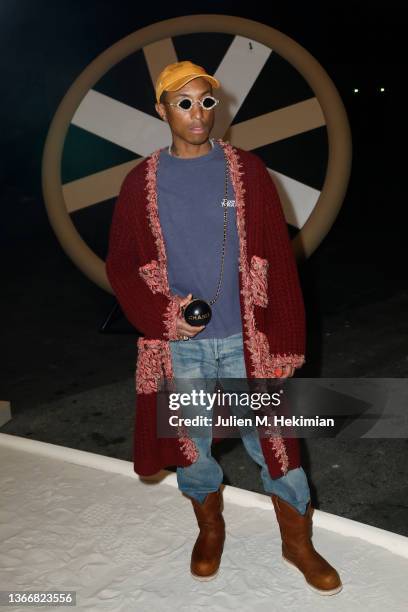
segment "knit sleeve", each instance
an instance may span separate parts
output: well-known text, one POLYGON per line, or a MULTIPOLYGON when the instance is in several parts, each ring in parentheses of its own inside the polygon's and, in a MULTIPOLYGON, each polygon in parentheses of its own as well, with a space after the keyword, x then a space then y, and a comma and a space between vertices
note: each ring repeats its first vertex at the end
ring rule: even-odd
POLYGON ((143 242, 143 237, 137 223, 137 196, 128 177, 123 182, 115 205, 110 229, 108 253, 105 263, 107 276, 117 299, 129 322, 147 338, 166 340, 177 340, 176 322, 180 312, 179 302, 182 297, 172 294, 168 297, 162 293, 152 291, 140 275, 139 268, 147 262, 141 260, 140 254, 143 242))
POLYGON ((282 365, 291 365, 297 368, 301 367, 305 361, 305 349, 306 331, 304 302, 300 285, 296 261, 278 192, 274 183, 265 165, 262 161, 259 167, 259 182, 262 206, 265 256, 269 261, 267 290, 268 302, 266 314, 266 330, 272 355, 276 364, 279 360, 282 365))

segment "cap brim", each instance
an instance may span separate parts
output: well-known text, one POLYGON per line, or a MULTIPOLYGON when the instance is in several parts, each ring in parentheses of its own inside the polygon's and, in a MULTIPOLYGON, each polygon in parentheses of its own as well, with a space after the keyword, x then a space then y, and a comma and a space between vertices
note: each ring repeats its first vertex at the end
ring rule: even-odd
POLYGON ((192 80, 196 78, 203 78, 210 82, 215 88, 220 88, 220 83, 216 78, 209 75, 200 75, 195 74, 193 75, 189 75, 182 78, 176 81, 170 86, 166 87, 166 91, 176 91, 192 80))

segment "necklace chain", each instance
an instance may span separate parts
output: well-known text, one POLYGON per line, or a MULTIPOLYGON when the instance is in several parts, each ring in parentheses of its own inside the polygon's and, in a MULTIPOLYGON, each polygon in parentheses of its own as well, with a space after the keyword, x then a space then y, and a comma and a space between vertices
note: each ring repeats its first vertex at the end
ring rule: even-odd
POLYGON ((223 237, 222 251, 221 264, 220 274, 217 289, 215 296, 209 303, 211 306, 216 301, 219 295, 223 276, 225 255, 226 236, 227 232, 227 225, 228 209, 227 205, 228 187, 228 181, 229 171, 228 162, 225 157, 225 196, 223 201, 224 209, 223 237))

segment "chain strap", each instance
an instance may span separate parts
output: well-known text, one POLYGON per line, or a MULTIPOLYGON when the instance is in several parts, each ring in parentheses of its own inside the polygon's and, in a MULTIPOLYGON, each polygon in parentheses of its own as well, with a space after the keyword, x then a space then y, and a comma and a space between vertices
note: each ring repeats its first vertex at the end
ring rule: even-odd
POLYGON ((222 253, 221 262, 221 266, 218 284, 217 289, 215 296, 209 303, 210 305, 214 304, 218 297, 220 292, 224 269, 225 251, 227 229, 228 211, 227 201, 228 191, 228 187, 229 167, 227 158, 224 153, 225 161, 225 196, 223 201, 224 207, 224 215, 223 236, 222 253))

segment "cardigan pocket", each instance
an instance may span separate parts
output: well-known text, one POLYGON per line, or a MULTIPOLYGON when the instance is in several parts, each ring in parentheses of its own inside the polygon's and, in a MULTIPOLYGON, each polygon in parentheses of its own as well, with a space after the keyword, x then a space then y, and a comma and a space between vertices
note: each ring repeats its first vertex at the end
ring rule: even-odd
POLYGON ((155 393, 158 391, 160 379, 171 376, 171 364, 168 343, 169 342, 157 339, 147 339, 143 337, 138 337, 137 344, 138 351, 136 369, 136 392, 144 394, 155 393))
POLYGON ((253 301, 254 304, 265 308, 268 304, 268 273, 269 263, 267 259, 254 255, 251 257, 250 274, 251 282, 250 284, 253 301))
POLYGON ((165 283, 162 268, 157 260, 152 260, 144 265, 139 267, 138 271, 140 276, 146 283, 152 292, 153 293, 165 293, 165 283))

